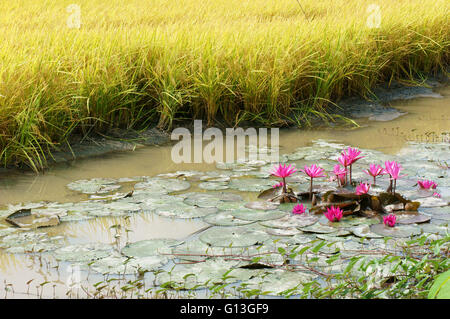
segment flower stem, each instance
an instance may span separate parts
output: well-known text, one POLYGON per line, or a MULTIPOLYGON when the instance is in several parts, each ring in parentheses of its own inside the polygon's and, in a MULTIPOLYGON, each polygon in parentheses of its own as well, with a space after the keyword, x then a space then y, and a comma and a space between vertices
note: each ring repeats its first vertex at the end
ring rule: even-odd
POLYGON ((310 198, 312 201, 312 193, 313 183, 313 179, 311 176, 310 181, 310 198))
POLYGON ((282 180, 283 178, 283 193, 287 193, 287 189, 285 179, 283 176, 282 180))

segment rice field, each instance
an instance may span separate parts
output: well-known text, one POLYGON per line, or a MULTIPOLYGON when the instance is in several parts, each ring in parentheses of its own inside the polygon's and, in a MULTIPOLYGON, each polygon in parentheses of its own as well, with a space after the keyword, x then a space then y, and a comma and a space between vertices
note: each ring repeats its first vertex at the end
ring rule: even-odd
POLYGON ((0 46, 0 159, 3 165, 27 165, 36 170, 45 166, 47 153, 67 144, 72 135, 106 131, 114 127, 140 129, 154 125, 162 129, 170 129, 186 120, 202 118, 209 124, 239 125, 243 120, 266 126, 308 125, 310 117, 326 114, 327 106, 348 95, 370 96, 371 89, 377 84, 398 79, 409 81, 437 72, 446 71, 449 64, 449 2, 444 0, 380 0, 376 1, 346 0, 315 1, 311 0, 178 0, 112 0, 108 1, 92 0, 46 1, 18 0, 0 2, 0 29, 3 36, 0 46))

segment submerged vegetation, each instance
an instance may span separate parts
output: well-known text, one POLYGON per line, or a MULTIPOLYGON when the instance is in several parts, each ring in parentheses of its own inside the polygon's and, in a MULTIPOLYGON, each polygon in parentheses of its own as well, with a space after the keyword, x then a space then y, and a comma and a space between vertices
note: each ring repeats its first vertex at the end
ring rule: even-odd
POLYGON ((168 130, 182 120, 204 117, 211 125, 217 120, 232 126, 248 120, 263 126, 308 125, 313 117, 328 118, 327 106, 348 95, 369 96, 375 85, 397 79, 410 80, 447 69, 449 58, 449 2, 444 0, 379 1, 380 25, 370 28, 367 23, 372 14, 368 8, 372 1, 346 0, 321 1, 301 0, 301 8, 296 0, 212 1, 189 0, 175 1, 156 0, 147 2, 118 0, 41 1, 22 0, 1 2, 0 28, 3 36, 0 46, 1 79, 0 86, 0 159, 3 165, 26 164, 36 170, 46 165, 46 154, 66 144, 74 134, 86 135, 90 132, 104 132, 113 127, 141 129, 154 124, 168 130), (74 2, 80 7, 81 28, 70 28, 67 23, 74 11, 66 9, 74 2))

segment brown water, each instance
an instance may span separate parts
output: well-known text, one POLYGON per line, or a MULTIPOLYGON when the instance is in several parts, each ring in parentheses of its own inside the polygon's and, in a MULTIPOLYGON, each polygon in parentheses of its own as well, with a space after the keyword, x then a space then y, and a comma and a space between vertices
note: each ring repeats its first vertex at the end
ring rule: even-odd
MULTIPOLYGON (((144 175, 149 176, 180 170, 215 170, 215 164, 174 164, 171 159, 171 146, 139 148, 132 152, 116 153, 94 158, 78 160, 71 163, 58 165, 41 174, 17 172, 0 177, 0 205, 23 202, 50 201, 69 202, 87 199, 87 195, 80 195, 66 188, 67 184, 75 180, 102 177, 118 178, 144 175)), ((405 101, 398 101, 390 105, 408 114, 388 122, 376 122, 361 118, 356 121, 361 127, 327 127, 311 130, 286 129, 280 131, 280 153, 288 153, 299 147, 307 145, 314 139, 330 139, 360 148, 376 149, 388 154, 396 154, 408 141, 437 142, 449 141, 450 105, 450 87, 436 89, 444 98, 421 98, 405 101)), ((127 227, 133 231, 128 234, 130 242, 153 238, 174 238, 181 239, 206 226, 202 221, 169 219, 150 214, 135 214, 128 221, 127 227)), ((4 280, 12 284, 17 292, 25 292, 28 287, 24 282, 34 278, 36 283, 48 280, 59 280, 60 273, 52 271, 50 275, 35 257, 7 254, 0 251, 0 287, 4 280)), ((124 219, 109 217, 103 217, 85 221, 64 223, 45 230, 51 235, 63 234, 70 239, 70 243, 98 242, 112 243, 114 239, 110 227, 124 219)), ((52 289, 48 288, 44 296, 51 297, 52 289)), ((64 293, 61 287, 56 294, 61 297, 64 293)), ((36 288, 32 288, 31 292, 36 292, 36 288)))

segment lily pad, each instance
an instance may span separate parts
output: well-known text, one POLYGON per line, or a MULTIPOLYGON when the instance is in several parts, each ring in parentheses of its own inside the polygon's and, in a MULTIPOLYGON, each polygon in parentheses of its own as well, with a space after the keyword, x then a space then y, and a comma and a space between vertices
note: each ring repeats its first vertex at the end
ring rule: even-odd
POLYGON ((130 257, 145 257, 157 255, 161 253, 166 254, 172 252, 172 247, 177 246, 183 243, 183 241, 172 239, 151 239, 149 240, 144 240, 129 244, 124 247, 121 251, 123 255, 130 257))
POLYGON ((372 238, 381 238, 384 236, 375 233, 371 231, 369 225, 359 225, 357 226, 352 227, 349 229, 355 236, 359 237, 372 238))
POLYGON ((232 212, 225 211, 215 214, 211 214, 203 218, 203 221, 212 225, 221 226, 232 226, 245 225, 253 223, 255 221, 244 220, 237 218, 230 213, 232 212))
POLYGON ((228 183, 229 182, 213 182, 207 181, 209 182, 203 182, 198 185, 198 187, 202 189, 215 191, 218 190, 224 190, 229 188, 228 183))
POLYGON ((277 209, 279 205, 276 204, 276 203, 264 201, 258 201, 254 202, 250 202, 245 204, 244 206, 247 208, 257 210, 273 210, 277 209))
POLYGON ((419 226, 422 231, 426 233, 438 234, 444 236, 445 236, 448 234, 450 234, 450 227, 446 226, 437 225, 433 224, 421 224, 419 226))
POLYGON ((322 234, 336 232, 337 230, 337 228, 325 225, 319 224, 321 223, 317 223, 312 225, 304 227, 300 227, 301 230, 305 232, 316 233, 322 234))
POLYGON ((395 214, 397 219, 396 218, 396 222, 399 224, 417 224, 422 223, 429 222, 431 218, 432 217, 427 215, 414 212, 396 212, 395 214))
POLYGON ((288 215, 284 217, 278 219, 261 222, 260 224, 267 227, 278 228, 302 227, 304 227, 309 226, 315 224, 318 220, 317 216, 302 214, 300 215, 288 215))
POLYGON ((168 204, 160 207, 155 210, 155 213, 161 216, 167 217, 184 218, 184 219, 191 218, 198 218, 206 216, 210 214, 217 213, 218 209, 214 207, 197 207, 191 206, 181 203, 176 205, 172 204, 168 204))
POLYGON ((245 247, 260 244, 262 244, 265 240, 269 239, 269 235, 264 232, 260 231, 251 230, 243 226, 239 227, 214 227, 209 229, 202 233, 199 237, 200 240, 212 246, 221 247, 245 247))
POLYGON ((398 237, 398 238, 414 236, 415 235, 419 235, 421 232, 419 228, 412 226, 408 225, 404 225, 391 227, 387 226, 382 223, 378 224, 375 224, 370 226, 370 230, 376 234, 388 237, 398 237))
POLYGON ((64 237, 58 236, 50 237, 47 233, 35 232, 22 232, 18 233, 13 233, 4 237, 0 243, 0 248, 5 248, 7 253, 20 253, 43 252, 52 251, 62 246, 64 237))
POLYGON ((292 236, 303 233, 302 232, 302 231, 294 227, 291 227, 287 228, 267 228, 266 231, 269 235, 278 236, 292 236))
POLYGON ((59 260, 73 262, 88 262, 99 259, 104 258, 110 255, 112 251, 112 246, 106 244, 96 243, 90 243, 86 244, 81 244, 65 246, 55 250, 54 254, 56 259, 59 260))
POLYGON ((270 187, 272 187, 273 182, 274 181, 269 179, 247 178, 243 178, 239 179, 232 179, 229 184, 230 189, 235 189, 240 191, 249 192, 259 192, 264 190, 270 187))
POLYGON ((121 185, 116 184, 116 180, 112 179, 104 178, 95 178, 88 180, 80 180, 69 183, 67 186, 69 189, 80 192, 86 194, 102 194, 110 192, 119 189, 121 185))
POLYGON ((280 295, 284 292, 292 292, 292 290, 298 289, 298 294, 302 294, 301 293, 303 287, 302 284, 310 282, 318 276, 312 274, 298 271, 297 272, 287 271, 279 269, 274 270, 270 271, 262 276, 258 276, 244 282, 245 286, 249 289, 254 289, 259 290, 266 295, 280 295))
POLYGON ((239 209, 231 211, 231 213, 234 217, 245 220, 254 221, 263 221, 277 219, 284 217, 288 215, 288 213, 281 211, 264 211, 254 210, 243 208, 245 209, 239 209))
POLYGON ((209 259, 208 261, 189 264, 178 264, 169 272, 163 272, 156 275, 156 284, 159 285, 166 283, 187 289, 194 289, 197 287, 211 286, 215 284, 220 284, 224 282, 233 282, 237 280, 233 278, 224 279, 223 276, 230 270, 236 267, 240 263, 237 261, 226 261, 219 259, 209 259))
POLYGON ((184 203, 188 205, 202 207, 217 207, 217 206, 221 201, 221 200, 218 196, 210 194, 202 193, 191 193, 184 199, 184 203))
POLYGON ((145 189, 149 190, 153 192, 160 192, 164 193, 181 191, 186 190, 190 187, 190 183, 179 179, 167 179, 156 177, 152 178, 148 178, 145 182, 136 183, 134 187, 136 189, 145 189))
POLYGON ((113 255, 98 260, 94 262, 91 266, 92 269, 99 273, 104 274, 133 274, 139 271, 150 271, 161 267, 168 262, 168 258, 163 256, 149 256, 138 258, 129 258, 118 255, 113 255))

